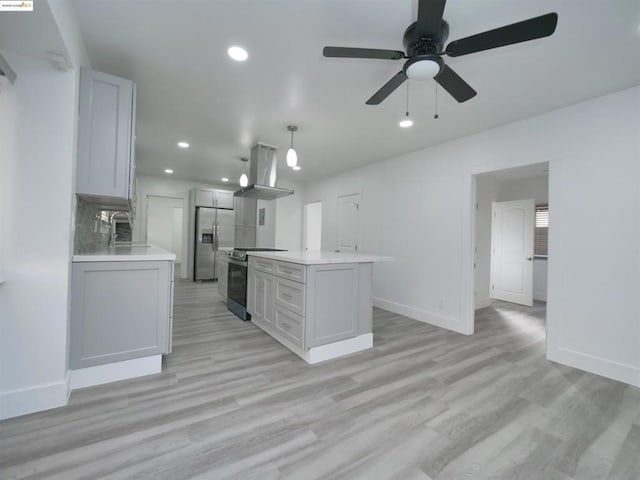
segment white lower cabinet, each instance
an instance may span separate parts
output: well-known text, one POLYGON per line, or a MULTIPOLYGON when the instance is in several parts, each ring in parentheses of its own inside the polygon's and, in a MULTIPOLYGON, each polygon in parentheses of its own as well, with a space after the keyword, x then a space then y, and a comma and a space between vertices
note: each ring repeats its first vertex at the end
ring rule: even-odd
POLYGON ((253 323, 302 357, 312 348, 327 345, 371 333, 371 268, 362 264, 304 265, 250 256, 248 270, 248 303, 253 323))
POLYGON ((255 271, 254 276, 255 295, 254 295, 252 319, 254 314, 257 320, 269 326, 274 326, 274 313, 275 305, 273 301, 274 291, 274 280, 273 276, 259 271, 255 271))
POLYGON ((72 267, 70 338, 69 366, 72 370, 167 353, 171 351, 173 296, 173 261, 97 261, 93 262, 73 262, 72 267))

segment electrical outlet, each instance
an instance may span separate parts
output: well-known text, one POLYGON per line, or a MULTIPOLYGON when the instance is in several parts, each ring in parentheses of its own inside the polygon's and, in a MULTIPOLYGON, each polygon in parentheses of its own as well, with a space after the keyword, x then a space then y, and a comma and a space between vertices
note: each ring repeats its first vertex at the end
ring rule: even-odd
POLYGON ((441 298, 438 303, 439 310, 440 309, 444 309, 444 299, 441 298))

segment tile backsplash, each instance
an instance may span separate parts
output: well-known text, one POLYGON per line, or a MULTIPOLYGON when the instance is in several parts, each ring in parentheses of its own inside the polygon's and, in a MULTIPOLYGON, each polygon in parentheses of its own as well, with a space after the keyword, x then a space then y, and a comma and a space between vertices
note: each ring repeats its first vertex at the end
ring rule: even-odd
POLYGON ((109 239, 109 226, 108 222, 109 214, 84 200, 80 197, 76 197, 75 233, 74 248, 74 253, 82 253, 107 247, 109 239))

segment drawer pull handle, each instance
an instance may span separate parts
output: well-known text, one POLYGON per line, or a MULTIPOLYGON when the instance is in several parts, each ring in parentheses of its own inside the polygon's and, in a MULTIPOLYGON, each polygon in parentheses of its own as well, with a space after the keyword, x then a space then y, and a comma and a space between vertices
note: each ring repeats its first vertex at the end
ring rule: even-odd
POLYGON ((292 297, 292 295, 285 292, 282 292, 281 295, 286 298, 291 299, 292 297))
POLYGON ((287 330, 291 330, 292 327, 288 324, 284 322, 281 322, 281 326, 285 329, 287 330))

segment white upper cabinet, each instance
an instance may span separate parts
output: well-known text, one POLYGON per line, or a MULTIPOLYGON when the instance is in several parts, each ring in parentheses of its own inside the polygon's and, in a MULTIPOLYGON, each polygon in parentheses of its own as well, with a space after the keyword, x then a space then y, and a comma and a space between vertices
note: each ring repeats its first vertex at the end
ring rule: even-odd
POLYGON ((104 208, 113 208, 130 210, 135 188, 135 160, 134 156, 135 138, 135 84, 129 80, 83 68, 80 75, 80 90, 78 130, 78 152, 76 193, 104 208))
POLYGON ((234 196, 233 192, 229 191, 221 190, 215 190, 214 193, 215 206, 218 208, 229 209, 234 209, 234 196))
POLYGON ((210 207, 214 207, 214 199, 212 190, 202 189, 195 189, 195 198, 196 206, 210 207))
POLYGON ((220 190, 197 188, 195 191, 195 198, 196 206, 211 207, 215 208, 232 209, 234 208, 234 199, 233 192, 224 190, 220 190))

